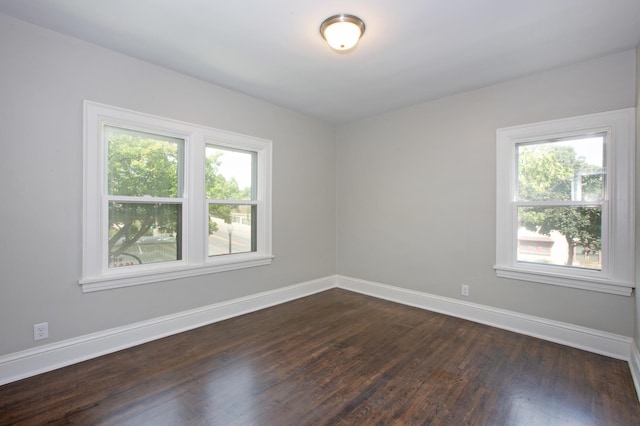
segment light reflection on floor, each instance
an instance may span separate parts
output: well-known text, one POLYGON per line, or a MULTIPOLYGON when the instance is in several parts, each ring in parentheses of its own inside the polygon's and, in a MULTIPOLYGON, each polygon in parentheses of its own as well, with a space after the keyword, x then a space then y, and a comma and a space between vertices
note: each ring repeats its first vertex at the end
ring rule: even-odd
POLYGON ((505 424, 517 426, 531 425, 560 426, 572 425, 589 426, 596 426, 600 424, 597 421, 584 414, 581 410, 573 406, 569 401, 563 400, 557 396, 549 395, 545 395, 536 390, 530 390, 523 387, 511 392, 508 410, 508 414, 504 417, 506 421, 505 424))

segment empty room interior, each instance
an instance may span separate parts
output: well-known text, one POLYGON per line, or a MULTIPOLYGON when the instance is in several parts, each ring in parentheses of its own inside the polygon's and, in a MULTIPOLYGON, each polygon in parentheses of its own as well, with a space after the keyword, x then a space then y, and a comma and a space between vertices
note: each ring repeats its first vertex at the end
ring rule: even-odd
POLYGON ((264 425, 335 424, 640 425, 640 301, 636 292, 639 260, 637 142, 640 136, 640 3, 636 0, 453 1, 393 2, 387 0, 302 2, 293 0, 255 1, 0 0, 0 186, 3 251, 0 260, 0 424, 213 424, 264 425))

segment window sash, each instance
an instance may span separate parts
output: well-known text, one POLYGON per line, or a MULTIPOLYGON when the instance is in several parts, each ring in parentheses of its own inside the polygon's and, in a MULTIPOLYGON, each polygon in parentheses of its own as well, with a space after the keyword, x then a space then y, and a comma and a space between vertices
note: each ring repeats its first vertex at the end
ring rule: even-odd
POLYGON ((189 240, 186 234, 187 224, 186 219, 189 213, 189 208, 185 198, 151 197, 149 196, 141 197, 103 195, 102 213, 103 211, 101 231, 102 233, 101 239, 102 243, 101 270, 102 276, 106 277, 114 275, 130 274, 138 272, 150 271, 165 267, 182 267, 187 265, 188 261, 186 248, 189 240), (169 260, 161 262, 145 263, 137 265, 133 265, 129 268, 113 268, 109 267, 110 260, 109 239, 109 205, 112 203, 137 204, 163 204, 180 205, 180 210, 177 220, 177 225, 180 237, 177 243, 180 256, 175 260, 169 260))
MULTIPOLYGON (((540 200, 525 200, 521 198, 520 189, 521 184, 520 179, 520 164, 521 156, 526 153, 521 151, 531 147, 547 145, 550 149, 553 144, 557 147, 567 146, 568 143, 573 142, 601 139, 602 148, 601 156, 602 154, 601 164, 597 165, 583 162, 582 166, 600 167, 602 173, 589 173, 588 175, 602 174, 603 178, 603 192, 599 200, 607 199, 607 192, 608 180, 606 177, 607 153, 609 132, 598 132, 596 133, 579 133, 569 136, 557 138, 547 138, 539 140, 520 142, 515 142, 515 180, 516 184, 514 190, 515 190, 514 199, 521 201, 542 201, 540 200)), ((581 154, 594 154, 588 150, 584 151, 584 147, 580 152, 576 152, 576 162, 581 156, 581 154)), ((571 201, 580 201, 572 199, 575 195, 572 181, 571 197, 571 201)), ((568 201, 563 199, 552 199, 552 201, 568 201)), ((579 188, 581 193, 583 188, 579 188)))
POLYGON ((608 206, 608 202, 601 202, 593 203, 565 202, 561 203, 543 202, 514 202, 512 210, 512 219, 513 227, 512 234, 514 239, 513 244, 514 255, 513 253, 514 264, 530 269, 541 272, 547 271, 562 274, 574 275, 578 277, 582 276, 599 278, 608 276, 609 242, 609 234, 607 225, 609 220, 608 206), (589 208, 599 208, 601 213, 601 232, 600 236, 601 244, 601 263, 599 269, 593 268, 583 268, 571 265, 545 264, 538 262, 533 262, 520 260, 518 255, 519 243, 519 207, 532 207, 551 208, 555 207, 568 208, 588 207, 589 208))
POLYGON ((258 251, 258 243, 259 239, 258 226, 258 203, 233 203, 233 204, 215 201, 217 202, 208 202, 208 237, 209 237, 207 254, 210 258, 222 255, 233 255, 235 256, 258 251), (215 231, 211 230, 211 223, 212 219, 210 206, 244 206, 249 207, 249 224, 242 220, 238 221, 234 220, 233 213, 231 218, 230 223, 220 224, 224 229, 219 228, 215 231), (217 233, 217 238, 220 238, 220 233, 222 233, 224 239, 225 231, 224 227, 227 227, 228 231, 227 241, 228 249, 219 249, 220 245, 211 240, 214 231, 217 233), (242 236, 240 245, 245 247, 244 250, 232 248, 232 241, 238 246, 238 238, 233 239, 233 235, 238 235, 238 230, 242 236))
MULTIPOLYGON (((250 189, 251 189, 249 198, 243 200, 245 201, 257 201, 258 197, 258 188, 259 186, 257 168, 258 160, 261 156, 259 152, 247 149, 240 149, 226 145, 209 141, 208 140, 205 150, 209 149, 213 149, 217 150, 250 155, 251 164, 249 172, 250 174, 250 189)), ((231 199, 220 198, 218 199, 208 198, 208 200, 231 201, 231 199)), ((224 154, 223 159, 224 161, 224 154)))
MULTIPOLYGON (((171 198, 180 198, 184 196, 186 174, 185 160, 185 152, 187 148, 187 138, 185 135, 175 134, 159 129, 147 128, 135 126, 128 123, 123 123, 115 121, 103 120, 101 123, 101 139, 104 145, 104 160, 105 164, 102 165, 104 171, 103 182, 104 182, 103 189, 104 195, 125 196, 120 194, 111 194, 109 188, 108 162, 109 150, 108 152, 109 143, 107 137, 108 129, 116 129, 122 134, 135 137, 152 136, 154 140, 161 142, 173 143, 177 143, 177 169, 176 196, 171 198)), ((152 195, 142 195, 147 197, 152 195)))

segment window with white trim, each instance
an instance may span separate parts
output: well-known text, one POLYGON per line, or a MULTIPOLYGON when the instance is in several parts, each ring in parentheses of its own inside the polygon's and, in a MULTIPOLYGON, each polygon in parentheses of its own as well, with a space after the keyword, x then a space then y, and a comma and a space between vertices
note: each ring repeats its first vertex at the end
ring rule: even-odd
POLYGON ((83 275, 80 282, 85 292, 134 285, 263 265, 271 263, 271 141, 85 101, 83 275))
POLYGON ((497 130, 497 208, 496 273, 500 277, 517 279, 630 296, 634 284, 635 258, 634 227, 635 221, 634 190, 635 174, 635 108, 627 109, 500 129, 497 130))

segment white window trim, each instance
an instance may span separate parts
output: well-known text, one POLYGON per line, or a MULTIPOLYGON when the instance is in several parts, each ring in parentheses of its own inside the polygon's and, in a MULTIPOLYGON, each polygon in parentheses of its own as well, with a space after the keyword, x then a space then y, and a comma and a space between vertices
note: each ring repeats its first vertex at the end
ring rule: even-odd
POLYGON ((626 109, 498 129, 497 134, 497 200, 496 223, 496 273, 498 277, 515 279, 621 295, 630 296, 635 282, 635 108, 626 109), (599 131, 608 132, 607 163, 607 189, 608 217, 603 217, 603 243, 606 247, 602 270, 596 271, 547 265, 518 262, 516 256, 517 217, 514 204, 516 198, 515 189, 516 174, 515 153, 517 143, 570 136, 599 131))
POLYGON ((224 131, 93 102, 84 101, 84 161, 83 248, 82 277, 79 281, 83 292, 87 292, 138 285, 272 264, 272 218, 271 214, 272 152, 272 142, 265 139, 224 131), (108 268, 105 257, 107 212, 103 205, 103 189, 105 184, 104 159, 105 150, 101 127, 104 122, 114 125, 126 126, 178 137, 185 139, 184 195, 183 214, 184 219, 182 260, 124 268, 108 268), (205 145, 214 142, 218 145, 257 152, 257 252, 239 253, 226 256, 208 256, 207 249, 208 221, 204 185, 205 145))

